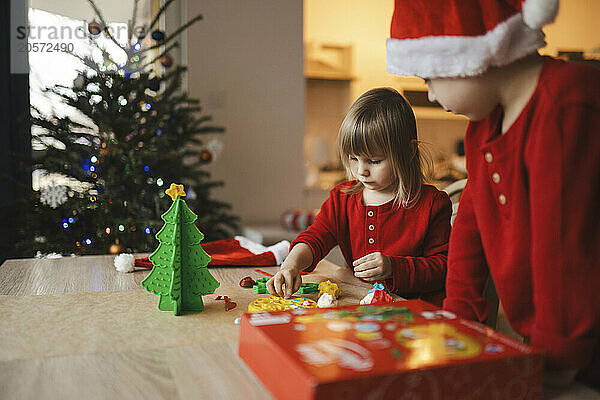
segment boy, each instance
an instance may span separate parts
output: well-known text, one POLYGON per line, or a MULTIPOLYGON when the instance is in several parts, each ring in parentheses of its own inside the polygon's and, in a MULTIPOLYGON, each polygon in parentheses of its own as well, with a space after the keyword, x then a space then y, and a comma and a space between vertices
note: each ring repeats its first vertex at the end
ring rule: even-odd
POLYGON ((581 380, 598 385, 600 380, 600 225, 598 208, 600 203, 600 69, 580 63, 569 63, 538 55, 536 50, 546 44, 541 27, 554 19, 558 7, 557 0, 496 1, 488 0, 396 0, 390 38, 387 43, 389 72, 401 75, 415 75, 427 80, 430 100, 436 100, 448 111, 465 115, 471 120, 465 139, 469 177, 451 233, 444 308, 467 318, 484 321, 489 311, 482 290, 490 273, 511 326, 528 341, 546 352, 546 377, 568 384, 578 373, 581 380))

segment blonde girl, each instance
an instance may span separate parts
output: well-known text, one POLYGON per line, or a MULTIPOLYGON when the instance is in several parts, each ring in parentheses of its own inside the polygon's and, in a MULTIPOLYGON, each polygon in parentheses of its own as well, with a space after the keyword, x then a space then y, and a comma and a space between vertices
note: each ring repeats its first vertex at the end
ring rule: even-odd
POLYGON ((290 253, 275 276, 266 284, 270 293, 288 298, 299 289, 302 281, 300 271, 312 271, 316 265, 335 245, 339 245, 348 266, 358 279, 374 283, 383 282, 387 289, 406 298, 421 298, 438 305, 442 302, 450 226, 451 204, 446 194, 424 183, 414 115, 410 106, 400 93, 390 88, 377 88, 365 93, 352 105, 339 130, 338 143, 342 162, 347 172, 349 180, 333 188, 312 225, 292 242, 290 253))

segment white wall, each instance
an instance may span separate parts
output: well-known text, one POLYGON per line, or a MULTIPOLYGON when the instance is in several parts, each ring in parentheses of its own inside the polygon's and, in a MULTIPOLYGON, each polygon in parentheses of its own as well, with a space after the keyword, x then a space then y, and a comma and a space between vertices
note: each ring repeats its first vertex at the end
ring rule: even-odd
POLYGON ((220 0, 216 1, 188 1, 187 6, 188 19, 200 12, 205 18, 188 31, 188 87, 192 96, 200 99, 206 113, 213 115, 214 123, 226 127, 226 133, 221 137, 225 145, 224 151, 211 168, 213 177, 225 181, 225 187, 215 191, 215 197, 233 204, 233 211, 242 218, 243 223, 277 222, 282 212, 289 208, 301 206, 303 182, 304 95, 302 29, 302 0, 296 0, 220 0))
MULTIPOLYGON (((88 21, 92 21, 95 15, 93 10, 87 0, 29 0, 29 6, 49 12, 76 19, 88 21)), ((133 0, 95 0, 96 5, 100 10, 105 20, 112 22, 127 22, 131 17, 133 6, 133 0)), ((142 21, 150 15, 150 0, 141 0, 138 4, 138 21, 142 21)))

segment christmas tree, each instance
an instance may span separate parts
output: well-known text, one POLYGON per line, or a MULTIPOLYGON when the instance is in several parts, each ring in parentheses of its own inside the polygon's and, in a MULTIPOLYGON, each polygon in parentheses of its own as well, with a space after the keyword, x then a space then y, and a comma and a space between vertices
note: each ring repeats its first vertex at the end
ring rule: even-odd
POLYGON ((211 180, 206 167, 216 156, 221 146, 216 136, 223 132, 223 128, 210 124, 210 116, 202 115, 199 101, 188 97, 181 84, 186 67, 174 65, 169 52, 176 46, 175 37, 201 18, 197 16, 169 35, 156 28, 159 17, 174 0, 167 0, 149 23, 140 28, 134 28, 138 0, 134 1, 133 17, 129 22, 128 36, 125 46, 114 37, 94 1, 88 0, 98 18, 88 24, 89 44, 102 54, 101 61, 89 55, 72 54, 83 62, 72 87, 57 85, 46 90, 78 112, 83 118, 43 114, 33 106, 31 111, 32 141, 44 150, 38 152, 26 167, 60 179, 36 192, 29 188, 30 197, 2 207, 0 216, 16 215, 18 211, 28 216, 28 221, 19 221, 17 229, 3 230, 0 247, 12 256, 30 256, 36 253, 98 254, 128 250, 136 252, 150 251, 154 244, 153 235, 161 226, 160 213, 170 203, 163 186, 169 182, 183 182, 188 189, 187 197, 192 208, 198 212, 198 223, 210 241, 230 236, 235 232, 237 219, 231 215, 229 205, 211 198, 210 191, 223 183, 211 180), (102 36, 112 43, 111 48, 99 44, 97 39, 102 36))
POLYGON ((170 188, 166 192, 173 200, 171 207, 161 216, 165 224, 156 236, 160 243, 157 249, 151 254, 149 258, 153 265, 152 272, 140 283, 146 290, 160 296, 158 308, 164 311, 173 311, 175 315, 179 315, 182 310, 200 311, 204 309, 202 295, 213 293, 219 284, 209 272, 207 266, 211 258, 202 248, 200 244, 204 236, 197 228, 194 223, 197 217, 180 197, 186 195, 182 185, 171 184, 170 188))

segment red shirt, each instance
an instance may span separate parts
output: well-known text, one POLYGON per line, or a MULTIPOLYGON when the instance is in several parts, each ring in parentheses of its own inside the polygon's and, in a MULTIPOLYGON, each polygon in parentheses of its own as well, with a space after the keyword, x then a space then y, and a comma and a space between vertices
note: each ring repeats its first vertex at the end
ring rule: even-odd
POLYGON ((419 298, 441 305, 443 294, 450 226, 451 205, 448 195, 429 185, 424 185, 418 202, 411 208, 393 207, 393 201, 377 206, 365 206, 362 202, 362 192, 351 194, 342 193, 341 189, 352 185, 355 181, 340 184, 331 191, 329 197, 323 204, 313 224, 293 241, 290 248, 300 242, 305 243, 311 248, 313 255, 313 264, 306 271, 312 271, 317 263, 328 254, 335 245, 339 245, 347 265, 351 266, 353 261, 373 252, 380 252, 390 257, 394 276, 385 282, 388 289, 404 297, 419 298))
POLYGON ((466 154, 469 177, 453 227, 450 243, 445 308, 467 318, 485 320, 488 311, 486 301, 481 294, 490 270, 508 320, 517 333, 531 339, 532 344, 545 349, 550 362, 563 367, 580 368, 590 364, 592 353, 599 350, 600 326, 600 129, 600 69, 579 63, 572 63, 546 58, 534 93, 516 121, 504 135, 500 133, 502 110, 498 108, 482 121, 471 123, 466 134, 466 154))

